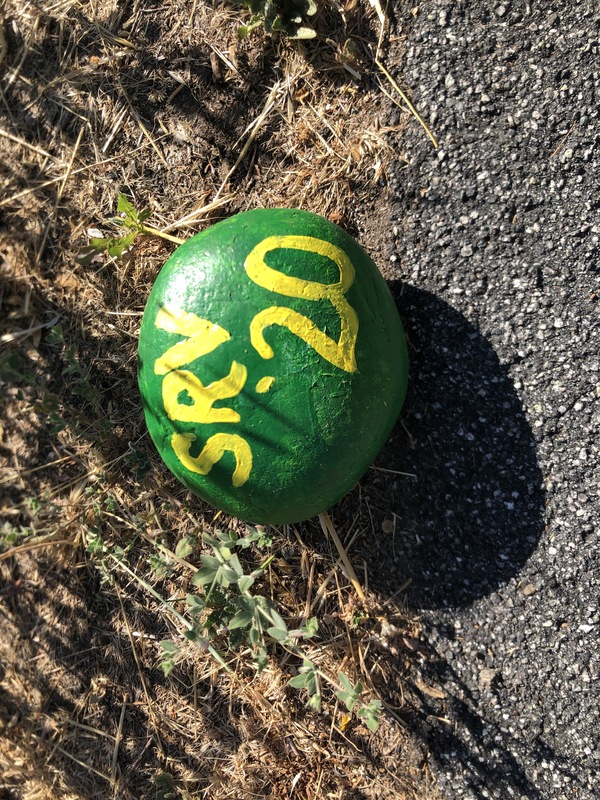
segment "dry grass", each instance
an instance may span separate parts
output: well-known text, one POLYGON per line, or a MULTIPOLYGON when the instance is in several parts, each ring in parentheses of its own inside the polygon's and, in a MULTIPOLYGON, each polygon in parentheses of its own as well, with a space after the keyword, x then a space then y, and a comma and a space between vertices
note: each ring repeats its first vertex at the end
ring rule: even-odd
MULTIPOLYGON (((153 280, 173 245, 145 237, 119 262, 103 257, 86 267, 75 257, 93 229, 109 230, 103 221, 114 214, 118 190, 154 213, 149 223, 182 238, 225 215, 256 206, 298 206, 324 214, 353 232, 370 233, 375 252, 380 233, 369 218, 382 215, 385 166, 395 156, 389 130, 379 124, 387 106, 375 60, 383 47, 376 10, 365 2, 325 3, 319 17, 320 45, 308 48, 256 34, 244 43, 235 39, 241 13, 228 3, 91 0, 7 0, 0 17, 0 381, 3 411, 0 426, 0 509, 4 552, 0 554, 0 797, 25 799, 205 797, 390 798, 433 796, 430 781, 401 719, 406 678, 419 655, 418 630, 397 600, 373 594, 360 562, 354 564, 368 601, 363 610, 337 553, 323 537, 316 521, 276 531, 272 561, 264 588, 293 622, 316 613, 322 625, 312 657, 330 675, 343 668, 385 701, 387 710, 376 735, 345 715, 330 691, 321 716, 305 711, 302 697, 286 685, 298 664, 278 653, 258 676, 243 653, 227 653, 229 672, 200 650, 189 647, 168 679, 157 668, 160 639, 181 637, 175 618, 123 570, 113 570, 104 580, 84 546, 95 531, 113 546, 127 547, 128 565, 179 609, 193 573, 189 565, 175 561, 167 578, 152 573, 149 558, 174 549, 183 536, 239 522, 221 517, 184 490, 159 462, 146 435, 136 388, 136 345, 141 314, 153 280)), ((358 489, 335 510, 334 522, 351 560, 355 543, 377 535, 380 522, 358 489)))

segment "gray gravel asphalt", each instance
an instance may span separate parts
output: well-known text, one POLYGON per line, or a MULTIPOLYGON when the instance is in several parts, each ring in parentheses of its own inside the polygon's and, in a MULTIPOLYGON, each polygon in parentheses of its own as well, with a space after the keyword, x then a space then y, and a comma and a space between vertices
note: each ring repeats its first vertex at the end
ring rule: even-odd
POLYGON ((440 142, 437 152, 414 121, 402 141, 409 164, 398 168, 391 182, 394 193, 388 272, 406 283, 397 293, 412 349, 411 388, 403 420, 410 444, 397 444, 387 463, 418 476, 395 483, 391 502, 403 529, 395 538, 396 560, 389 568, 390 577, 399 566, 412 577, 411 606, 421 611, 427 639, 436 655, 422 660, 423 677, 446 692, 443 700, 424 696, 424 712, 413 720, 425 742, 443 798, 600 798, 600 555, 598 551, 600 391, 600 283, 598 279, 600 222, 599 45, 600 6, 594 2, 460 2, 428 0, 411 16, 409 5, 395 8, 406 39, 400 72, 440 142))

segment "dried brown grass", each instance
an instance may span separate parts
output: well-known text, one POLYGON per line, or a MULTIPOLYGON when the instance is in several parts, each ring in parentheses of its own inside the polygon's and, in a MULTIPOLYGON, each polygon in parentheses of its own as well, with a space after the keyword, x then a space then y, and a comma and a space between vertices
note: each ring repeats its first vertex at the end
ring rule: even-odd
MULTIPOLYGON (((359 604, 338 558, 314 522, 278 531, 266 589, 291 620, 317 613, 322 633, 313 658, 333 676, 341 668, 386 700, 388 710, 376 735, 346 717, 330 693, 323 716, 306 713, 300 696, 286 685, 296 665, 282 657, 257 676, 242 653, 227 656, 234 678, 205 654, 191 647, 168 680, 157 668, 158 640, 181 634, 170 615, 132 579, 118 570, 103 584, 83 545, 96 529, 113 545, 128 546, 128 563, 177 605, 189 585, 190 569, 180 564, 165 581, 151 576, 148 555, 174 548, 183 535, 238 522, 224 518, 189 495, 160 465, 145 434, 136 388, 136 345, 140 316, 155 275, 173 247, 158 239, 143 238, 120 262, 102 258, 86 267, 75 259, 89 232, 114 213, 117 191, 124 191, 137 206, 153 209, 151 224, 184 237, 227 214, 257 206, 298 206, 318 212, 356 232, 381 205, 381 186, 393 149, 374 66, 379 34, 376 13, 359 1, 323 6, 319 24, 329 34, 312 50, 259 35, 237 43, 238 10, 226 3, 118 3, 114 0, 6 0, 0 20, 0 266, 2 409, 0 428, 0 510, 5 551, 0 564, 0 797, 24 799, 138 797, 173 797, 424 798, 433 790, 397 711, 404 702, 404 680, 416 656, 418 631, 397 601, 374 596, 356 563, 369 602, 361 624, 355 624, 359 604), (63 340, 48 336, 58 322, 63 340)), ((356 492, 337 509, 337 528, 352 559, 352 542, 376 534, 370 510, 356 492)))

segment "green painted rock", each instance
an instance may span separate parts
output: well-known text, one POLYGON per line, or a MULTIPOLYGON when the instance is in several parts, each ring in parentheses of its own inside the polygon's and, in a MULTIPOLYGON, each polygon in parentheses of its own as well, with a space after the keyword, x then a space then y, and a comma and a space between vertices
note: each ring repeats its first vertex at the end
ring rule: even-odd
POLYGON ((169 469, 198 496, 227 513, 257 523, 295 522, 316 515, 336 503, 362 476, 390 433, 404 399, 407 377, 407 351, 401 322, 389 291, 373 262, 350 236, 321 217, 299 210, 252 210, 219 223, 190 239, 173 253, 158 276, 145 309, 139 341, 139 382, 149 433, 169 469))

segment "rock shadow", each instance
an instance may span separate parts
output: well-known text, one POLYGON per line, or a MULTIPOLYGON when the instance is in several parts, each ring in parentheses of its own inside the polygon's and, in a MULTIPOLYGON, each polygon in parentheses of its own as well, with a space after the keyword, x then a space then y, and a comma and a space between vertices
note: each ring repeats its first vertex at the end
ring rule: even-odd
POLYGON ((544 493, 533 433, 509 375, 490 343, 461 313, 427 291, 398 282, 389 284, 404 322, 409 343, 410 371, 408 395, 399 423, 364 487, 388 477, 385 504, 394 514, 394 532, 378 546, 377 562, 373 563, 373 547, 368 560, 375 587, 388 596, 410 578, 409 605, 423 609, 464 607, 491 593, 519 572, 537 543, 543 527, 544 493), (377 468, 413 475, 378 472, 377 468))

